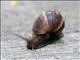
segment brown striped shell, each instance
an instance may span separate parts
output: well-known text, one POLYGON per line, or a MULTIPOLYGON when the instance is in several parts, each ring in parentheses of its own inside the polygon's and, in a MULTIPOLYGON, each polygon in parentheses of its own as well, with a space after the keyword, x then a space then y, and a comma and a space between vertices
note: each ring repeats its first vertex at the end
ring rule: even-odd
POLYGON ((38 35, 48 33, 53 33, 57 32, 63 27, 64 23, 64 22, 63 18, 59 11, 55 10, 48 10, 50 11, 42 12, 36 20, 33 25, 33 29, 32 29, 34 34, 38 35))

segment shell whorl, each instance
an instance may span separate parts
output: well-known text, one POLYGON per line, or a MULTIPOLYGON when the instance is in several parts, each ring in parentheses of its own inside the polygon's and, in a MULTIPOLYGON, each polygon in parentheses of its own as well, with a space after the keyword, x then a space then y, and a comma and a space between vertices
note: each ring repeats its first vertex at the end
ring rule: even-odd
POLYGON ((59 11, 55 10, 51 10, 47 12, 46 13, 47 19, 49 27, 49 32, 55 32, 59 30, 60 30, 60 29, 62 26, 64 22, 64 20, 62 16, 59 11))

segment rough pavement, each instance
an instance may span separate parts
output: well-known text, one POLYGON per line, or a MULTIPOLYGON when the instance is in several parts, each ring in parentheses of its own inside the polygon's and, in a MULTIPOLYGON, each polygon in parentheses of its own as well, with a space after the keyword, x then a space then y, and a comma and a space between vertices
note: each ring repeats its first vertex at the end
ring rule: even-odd
POLYGON ((57 2, 39 2, 41 1, 37 2, 27 2, 27 1, 16 3, 18 4, 14 7, 13 5, 13 7, 11 6, 9 1, 3 1, 5 2, 1 2, 1 60, 22 60, 20 59, 29 60, 33 59, 36 60, 40 60, 38 59, 45 60, 79 60, 80 58, 80 51, 79 51, 80 46, 79 42, 80 44, 80 24, 79 26, 80 22, 80 15, 79 17, 80 11, 80 2, 72 2, 68 1, 62 2, 63 1, 57 2), (65 28, 63 32, 64 33, 64 37, 63 37, 58 41, 52 44, 50 44, 46 46, 36 50, 30 50, 25 47, 25 41, 18 37, 11 34, 9 33, 12 32, 16 33, 24 37, 31 36, 32 34, 32 30, 31 32, 32 26, 32 25, 34 22, 37 16, 43 11, 45 11, 49 9, 50 9, 54 8, 60 10, 60 11, 64 17, 65 21, 65 28))

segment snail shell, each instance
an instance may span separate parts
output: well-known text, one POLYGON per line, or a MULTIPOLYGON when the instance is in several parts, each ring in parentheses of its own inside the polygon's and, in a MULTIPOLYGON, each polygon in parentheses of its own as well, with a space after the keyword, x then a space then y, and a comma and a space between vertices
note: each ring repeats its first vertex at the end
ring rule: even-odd
POLYGON ((64 21, 62 16, 58 10, 48 10, 50 11, 42 12, 36 20, 33 25, 33 29, 32 30, 35 35, 39 35, 47 33, 57 33, 62 31, 64 26, 64 21))

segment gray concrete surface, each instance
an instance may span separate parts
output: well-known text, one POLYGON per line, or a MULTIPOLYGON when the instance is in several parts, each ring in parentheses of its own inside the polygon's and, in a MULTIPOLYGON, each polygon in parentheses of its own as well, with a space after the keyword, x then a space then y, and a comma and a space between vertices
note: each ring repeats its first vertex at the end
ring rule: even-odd
POLYGON ((25 2, 20 2, 14 7, 13 8, 10 4, 10 2, 4 1, 5 2, 1 2, 1 60, 33 60, 31 59, 36 60, 79 60, 80 58, 80 53, 79 49, 80 43, 79 45, 80 41, 80 15, 79 17, 80 11, 80 2, 69 2, 71 1, 64 2, 60 1, 62 2, 39 2, 41 1, 37 2, 31 2, 23 1, 25 2), (37 16, 43 11, 45 11, 49 9, 53 9, 52 8, 58 9, 62 14, 64 16, 65 22, 65 28, 63 32, 64 33, 64 37, 60 39, 60 40, 55 43, 51 44, 41 48, 41 49, 34 50, 30 50, 25 47, 25 45, 28 43, 25 43, 25 41, 18 37, 11 34, 9 33, 12 32, 16 33, 24 37, 31 36, 32 34, 32 30, 31 32, 32 26, 32 25, 34 22, 37 16))

